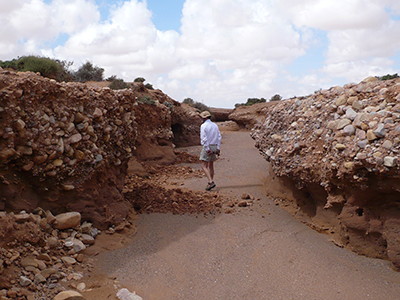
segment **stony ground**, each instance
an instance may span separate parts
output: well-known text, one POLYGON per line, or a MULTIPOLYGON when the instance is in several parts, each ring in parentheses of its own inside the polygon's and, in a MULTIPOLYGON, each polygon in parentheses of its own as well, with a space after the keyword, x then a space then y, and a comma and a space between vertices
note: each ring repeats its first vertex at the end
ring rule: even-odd
MULTIPOLYGON (((51 211, 38 208, 32 213, 21 212, 16 214, 12 213, 0 212, 0 284, 0 299, 51 299, 64 291, 72 292, 77 292, 89 299, 97 299, 107 293, 109 299, 116 299, 116 293, 124 287, 107 276, 100 275, 92 272, 94 259, 99 253, 122 247, 127 239, 131 237, 136 231, 134 219, 136 214, 132 211, 130 218, 116 226, 110 227, 102 232, 87 222, 81 222, 81 216, 77 211, 54 216, 51 211)), ((238 204, 215 192, 209 192, 193 191, 183 187, 183 180, 202 177, 202 173, 188 165, 197 161, 197 157, 185 152, 176 152, 178 159, 176 164, 170 165, 161 165, 154 163, 142 163, 143 168, 147 171, 140 176, 131 174, 127 179, 123 192, 126 198, 139 213, 170 212, 181 215, 188 213, 194 214, 215 215, 223 211, 232 212, 234 206, 238 204)))
POLYGON ((295 194, 290 200, 300 209, 300 213, 309 219, 310 223, 320 223, 322 227, 335 226, 341 237, 341 242, 364 254, 391 260, 394 266, 400 268, 400 245, 398 237, 400 230, 400 209, 399 202, 400 166, 398 159, 400 148, 400 79, 382 80, 371 76, 358 84, 353 83, 324 90, 320 90, 309 96, 292 98, 264 108, 265 122, 257 125, 252 133, 260 152, 271 165, 275 175, 286 180, 287 188, 295 194))
MULTIPOLYGON (((0 233, 0 299, 52 299, 59 293, 72 288, 79 291, 85 290, 86 286, 84 282, 85 275, 93 269, 85 250, 95 243, 95 239, 100 231, 87 222, 81 223, 81 215, 77 212, 64 213, 55 216, 49 211, 37 209, 32 213, 21 212, 17 214, 0 212, 0 225, 2 229, 0 233)), ((127 221, 115 229, 110 228, 107 232, 111 230, 122 230, 126 227, 130 227, 131 223, 127 221)))

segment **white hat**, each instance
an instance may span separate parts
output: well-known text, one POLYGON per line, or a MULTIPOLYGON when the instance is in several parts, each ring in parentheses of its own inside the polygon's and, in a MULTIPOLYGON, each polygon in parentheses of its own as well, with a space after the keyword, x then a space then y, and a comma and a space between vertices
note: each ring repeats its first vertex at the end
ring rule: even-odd
POLYGON ((207 117, 211 117, 211 113, 208 111, 204 111, 200 113, 200 116, 204 119, 209 118, 207 117))

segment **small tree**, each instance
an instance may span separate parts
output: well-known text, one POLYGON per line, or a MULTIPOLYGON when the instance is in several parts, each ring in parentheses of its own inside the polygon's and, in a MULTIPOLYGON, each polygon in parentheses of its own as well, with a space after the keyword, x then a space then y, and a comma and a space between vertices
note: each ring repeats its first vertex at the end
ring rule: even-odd
POLYGON ((236 102, 235 107, 245 106, 249 106, 253 105, 257 103, 262 103, 266 102, 266 99, 264 98, 248 98, 246 103, 237 103, 236 102))
POLYGON ((192 104, 191 106, 197 109, 201 112, 204 111, 209 110, 209 107, 206 105, 200 102, 194 102, 193 106, 192 104))
POLYGON ((111 89, 115 90, 128 88, 128 84, 126 82, 125 83, 123 79, 116 78, 112 80, 110 85, 109 86, 111 89))
POLYGON ((182 103, 188 104, 189 105, 193 105, 194 104, 194 100, 191 98, 185 98, 182 103))
POLYGON ((248 98, 246 104, 244 105, 249 106, 256 104, 257 103, 262 103, 266 102, 266 99, 262 98, 248 98))
POLYGON ((103 77, 104 69, 93 65, 91 62, 87 62, 81 66, 74 74, 76 81, 84 82, 89 81, 102 81, 103 77))
POLYGON ((142 77, 138 77, 134 79, 134 82, 137 83, 142 83, 146 80, 142 77))
POLYGON ((116 79, 117 79, 117 76, 115 75, 113 75, 109 77, 104 80, 111 82, 116 79))
POLYGON ((148 89, 153 90, 154 89, 152 85, 150 83, 146 83, 148 84, 145 84, 145 87, 148 89))
POLYGON ((209 110, 209 107, 206 105, 200 102, 195 101, 191 98, 185 98, 183 101, 183 103, 190 105, 190 106, 195 108, 201 112, 207 110, 209 110))
POLYGON ((279 94, 275 94, 275 95, 271 97, 269 101, 278 101, 282 100, 282 98, 279 94))

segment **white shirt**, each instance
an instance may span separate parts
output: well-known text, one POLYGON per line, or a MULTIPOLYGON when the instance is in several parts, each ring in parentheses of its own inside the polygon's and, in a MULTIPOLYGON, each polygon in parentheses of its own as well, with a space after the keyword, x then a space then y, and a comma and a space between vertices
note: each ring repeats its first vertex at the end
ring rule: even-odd
POLYGON ((209 119, 208 119, 201 125, 200 129, 200 133, 201 145, 206 148, 205 149, 205 150, 209 150, 209 145, 212 144, 216 144, 218 148, 219 149, 220 149, 221 141, 221 135, 218 126, 209 119))

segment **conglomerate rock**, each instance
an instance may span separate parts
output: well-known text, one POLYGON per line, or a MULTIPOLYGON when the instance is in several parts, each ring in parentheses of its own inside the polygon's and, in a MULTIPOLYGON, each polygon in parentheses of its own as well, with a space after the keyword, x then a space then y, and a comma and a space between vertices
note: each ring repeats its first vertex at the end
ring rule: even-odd
POLYGON ((210 107, 209 110, 212 116, 212 120, 216 122, 222 122, 229 121, 229 116, 233 111, 233 109, 229 109, 217 108, 210 107))
POLYGON ((0 210, 31 210, 39 206, 60 213, 68 210, 79 211, 85 220, 89 220, 102 227, 121 222, 128 214, 131 205, 124 199, 122 192, 128 161, 133 156, 140 160, 157 160, 167 162, 174 162, 173 142, 182 131, 188 136, 199 135, 195 128, 188 128, 185 124, 195 124, 202 121, 198 115, 193 116, 180 108, 180 104, 158 90, 148 90, 141 84, 136 84, 130 89, 114 91, 108 88, 91 87, 81 83, 60 83, 30 72, 18 72, 0 70, 0 210), (171 127, 173 123, 183 122, 180 132, 174 132, 171 127))
POLYGON ((316 92, 310 96, 295 98, 279 102, 265 110, 266 119, 264 123, 255 127, 252 134, 261 153, 270 163, 275 174, 283 178, 288 178, 293 181, 302 193, 302 199, 298 199, 298 205, 303 209, 307 208, 307 212, 310 218, 317 216, 324 218, 330 210, 336 217, 336 223, 340 225, 343 241, 363 254, 368 247, 374 249, 365 254, 391 259, 396 266, 400 266, 400 242, 399 238, 400 226, 400 163, 399 159, 400 141, 400 79, 381 81, 375 78, 368 78, 358 84, 348 84, 342 87, 334 87, 316 92))
POLYGON ((267 102, 265 103, 259 103, 249 106, 240 106, 234 109, 229 115, 229 119, 235 122, 240 126, 247 129, 252 129, 254 126, 262 124, 264 122, 269 110, 278 102, 267 102))

